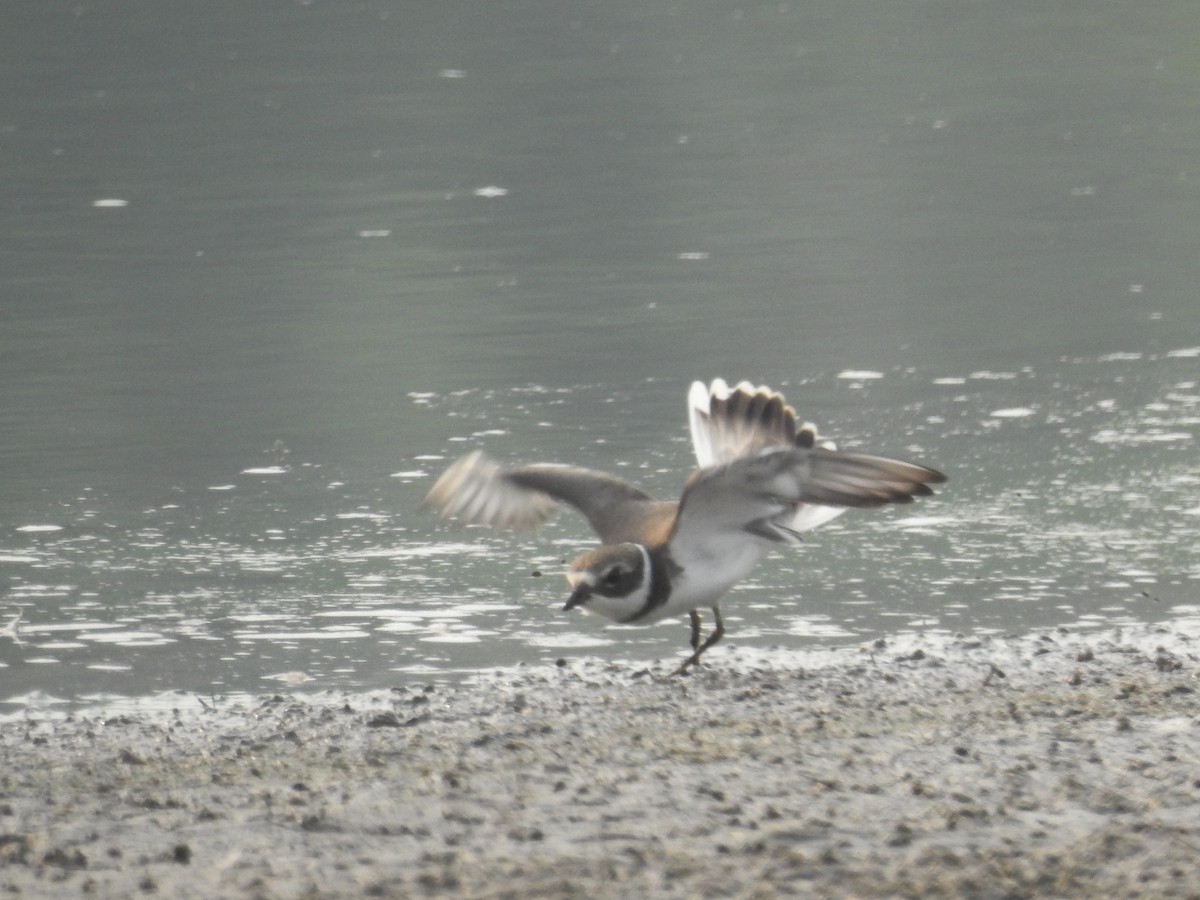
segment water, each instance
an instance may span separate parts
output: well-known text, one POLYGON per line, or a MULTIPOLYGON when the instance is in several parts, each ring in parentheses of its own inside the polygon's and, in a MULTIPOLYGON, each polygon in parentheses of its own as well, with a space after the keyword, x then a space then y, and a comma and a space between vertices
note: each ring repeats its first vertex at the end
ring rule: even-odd
POLYGON ((376 687, 576 654, 650 660, 683 650, 684 623, 625 630, 563 612, 562 562, 589 544, 587 529, 566 515, 539 534, 511 537, 438 523, 417 509, 430 480, 453 456, 479 445, 505 460, 564 460, 617 472, 666 497, 678 491, 690 464, 682 399, 691 378, 748 378, 773 384, 842 444, 923 460, 952 476, 937 498, 907 510, 847 515, 764 565, 728 599, 729 640, 755 644, 852 643, 906 630, 1009 631, 1166 619, 1195 610, 1200 493, 1195 436, 1200 413, 1200 320, 1190 43, 1171 3, 1088 10, 1086 20, 1036 4, 746 5, 611 4, 585 11, 556 5, 182 4, 128 1, 104 6, 35 4, 14 12, 0 39, 0 153, 5 161, 0 323, 0 624, 22 611, 15 633, 0 637, 0 701, 185 690, 203 694, 294 685, 376 687))

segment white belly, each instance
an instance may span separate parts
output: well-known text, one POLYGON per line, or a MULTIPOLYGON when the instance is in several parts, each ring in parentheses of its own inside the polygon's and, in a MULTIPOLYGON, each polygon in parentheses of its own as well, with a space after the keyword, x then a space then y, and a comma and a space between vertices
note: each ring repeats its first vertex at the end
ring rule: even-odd
POLYGON ((771 550, 772 544, 749 536, 713 542, 705 547, 693 547, 687 558, 675 560, 683 569, 673 577, 671 595, 664 605, 638 623, 648 624, 695 609, 714 605, 736 583, 746 577, 759 561, 771 550))

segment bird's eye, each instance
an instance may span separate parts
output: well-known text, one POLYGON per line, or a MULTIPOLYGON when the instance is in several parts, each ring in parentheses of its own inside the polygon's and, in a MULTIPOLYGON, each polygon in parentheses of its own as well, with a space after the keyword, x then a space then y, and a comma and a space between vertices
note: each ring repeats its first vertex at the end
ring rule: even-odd
POLYGON ((619 568, 612 568, 607 571, 602 579, 603 583, 609 586, 616 586, 620 581, 623 575, 623 570, 619 568))

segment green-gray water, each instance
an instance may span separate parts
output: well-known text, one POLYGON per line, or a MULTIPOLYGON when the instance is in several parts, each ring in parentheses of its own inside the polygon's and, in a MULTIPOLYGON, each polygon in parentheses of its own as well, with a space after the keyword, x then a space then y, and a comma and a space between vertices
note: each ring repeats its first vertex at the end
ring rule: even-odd
POLYGON ((937 500, 907 510, 847 516, 767 564, 729 599, 730 641, 761 645, 861 641, 899 630, 998 631, 1186 616, 1198 604, 1200 361, 1200 136, 1197 22, 1189 4, 765 3, 193 3, 128 1, 15 5, 0 36, 0 616, 23 615, 14 640, 0 635, 0 698, 263 688, 273 679, 365 687, 578 653, 651 658, 683 649, 683 623, 626 631, 562 612, 561 562, 591 539, 569 516, 541 534, 516 538, 439 525, 416 509, 431 476, 455 454, 480 445, 501 458, 570 461, 623 473, 663 496, 677 492, 689 467, 683 398, 691 378, 769 382, 840 443, 931 462, 952 476, 937 500))

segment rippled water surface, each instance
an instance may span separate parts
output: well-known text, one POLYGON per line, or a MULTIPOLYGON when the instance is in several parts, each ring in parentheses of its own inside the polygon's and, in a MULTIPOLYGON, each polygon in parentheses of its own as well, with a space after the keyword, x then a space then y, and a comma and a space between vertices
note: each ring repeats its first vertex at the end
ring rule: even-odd
POLYGON ((272 3, 22 3, 0 34, 0 537, 0 700, 7 708, 178 690, 201 696, 300 687, 379 687, 581 655, 647 660, 679 655, 687 641, 683 621, 630 630, 562 609, 564 563, 593 540, 570 514, 536 534, 506 535, 439 522, 418 506, 442 466, 477 446, 506 461, 563 461, 617 472, 660 496, 676 496, 691 466, 683 399, 692 378, 768 382, 842 446, 913 458, 946 470, 949 484, 912 508, 848 514, 763 565, 726 600, 730 642, 755 647, 861 643, 907 631, 1018 632, 1049 626, 1092 627, 1193 615, 1200 604, 1200 325, 1194 43, 1190 12, 1172 3, 1094 6, 929 3, 565 4, 272 3))
MULTIPOLYGON (((397 471, 374 477, 311 460, 249 466, 220 483, 175 490, 141 509, 114 516, 110 498, 83 490, 40 519, 19 523, 0 544, 0 562, 8 576, 7 606, 24 610, 17 634, 3 644, 4 685, 11 696, 52 686, 67 695, 172 688, 209 692, 287 685, 372 686, 581 653, 651 659, 680 652, 687 636, 683 621, 634 630, 561 610, 563 561, 590 543, 584 525, 566 514, 541 533, 517 537, 435 522, 416 508, 430 479, 458 449, 479 444, 502 456, 533 451, 610 468, 666 497, 677 490, 691 457, 682 422, 683 384, 649 384, 621 395, 599 386, 529 387, 412 396, 415 414, 458 426, 445 443, 397 460, 397 471), (628 428, 644 392, 677 394, 678 419, 628 428)), ((1050 371, 856 372, 788 386, 795 398, 811 394, 841 408, 835 432, 843 446, 878 449, 942 465, 952 477, 938 497, 906 509, 851 513, 810 535, 803 549, 776 554, 732 594, 726 604, 732 641, 788 645, 863 641, 902 631, 1003 632, 1056 624, 1097 625, 1184 615, 1197 601, 1200 484, 1192 435, 1200 416, 1200 382, 1194 379, 1198 347, 1155 357, 1130 354, 1063 361, 1050 371)))

